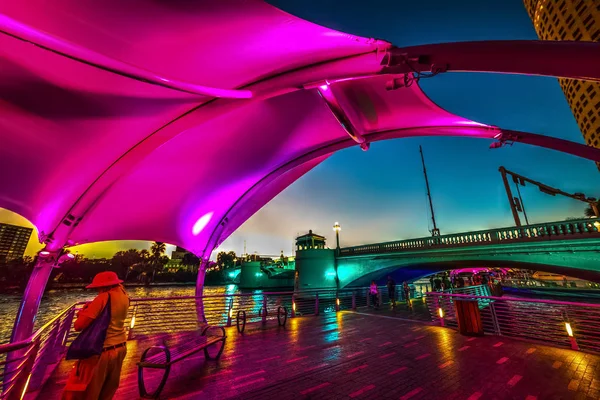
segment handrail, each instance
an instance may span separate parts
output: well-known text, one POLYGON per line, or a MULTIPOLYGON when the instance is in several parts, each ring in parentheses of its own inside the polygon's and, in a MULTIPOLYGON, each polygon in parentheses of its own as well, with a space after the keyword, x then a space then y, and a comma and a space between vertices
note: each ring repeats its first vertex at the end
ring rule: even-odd
POLYGON ((19 350, 23 348, 27 347, 33 343, 33 341, 31 340, 25 340, 23 341, 16 342, 10 343, 0 344, 0 354, 8 353, 9 352, 19 350))
POLYGON ((492 296, 484 296, 463 294, 459 294, 439 292, 427 292, 426 295, 429 296, 442 296, 481 299, 501 300, 510 301, 515 301, 533 303, 538 303, 575 306, 596 308, 600 309, 600 304, 589 303, 573 302, 561 301, 555 300, 533 299, 528 299, 513 297, 504 296, 500 297, 492 296))
POLYGON ((460 294, 436 292, 429 292, 426 297, 431 320, 445 326, 463 331, 472 326, 479 326, 484 333, 505 336, 532 341, 589 352, 600 353, 600 336, 597 328, 600 324, 600 304, 581 303, 577 302, 554 300, 520 298, 514 297, 483 296, 475 294, 460 294), (463 308, 454 303, 461 300, 472 301, 476 303, 478 312, 463 313, 463 308), (473 321, 470 326, 469 320, 473 321))
POLYGON ((16 342, 12 342, 4 344, 0 344, 0 354, 6 353, 24 348, 34 343, 37 338, 52 325, 75 307, 80 304, 84 304, 88 302, 80 302, 78 303, 74 303, 70 306, 65 309, 46 323, 41 327, 34 332, 30 337, 21 341, 16 342))
POLYGON ((434 247, 446 247, 504 243, 505 242, 521 242, 547 240, 551 240, 557 237, 578 237, 590 235, 596 237, 600 236, 600 218, 589 218, 577 220, 552 222, 514 227, 507 227, 435 236, 399 240, 341 248, 339 252, 341 256, 373 254, 383 252, 394 252, 406 250, 424 249, 434 247))

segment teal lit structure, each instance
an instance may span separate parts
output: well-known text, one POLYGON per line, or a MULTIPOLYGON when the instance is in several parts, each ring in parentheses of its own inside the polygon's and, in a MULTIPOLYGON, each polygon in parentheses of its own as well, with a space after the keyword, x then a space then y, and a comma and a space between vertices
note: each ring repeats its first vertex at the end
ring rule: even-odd
POLYGON ((560 273, 600 282, 600 219, 586 219, 497 229, 413 239, 343 248, 336 251, 324 248, 298 250, 296 264, 298 275, 297 289, 333 288, 337 287, 362 286, 373 280, 378 280, 399 269, 404 269, 406 279, 415 279, 438 271, 473 266, 486 266, 524 268, 560 273))
POLYGON ((334 250, 327 248, 325 237, 315 234, 310 230, 308 234, 300 236, 296 239, 296 270, 297 274, 295 288, 299 290, 333 288, 337 288, 336 269, 336 259, 334 250))

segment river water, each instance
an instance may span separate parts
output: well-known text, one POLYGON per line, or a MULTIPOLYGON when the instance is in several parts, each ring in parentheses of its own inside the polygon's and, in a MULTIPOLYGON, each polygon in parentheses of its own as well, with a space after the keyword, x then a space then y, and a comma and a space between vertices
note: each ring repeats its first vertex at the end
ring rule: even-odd
MULTIPOLYGON (((36 328, 40 327, 54 317, 54 316, 74 303, 92 300, 97 294, 97 292, 83 289, 59 289, 47 291, 43 296, 36 322, 36 328)), ((5 343, 9 341, 15 317, 22 297, 22 293, 18 292, 0 294, 0 344, 5 343)), ((126 290, 131 298, 164 297, 189 296, 193 296, 195 291, 195 287, 191 285, 189 286, 163 286, 141 287, 128 287, 126 290)), ((204 289, 204 295, 242 293, 235 285, 228 285, 224 286, 206 286, 204 289)))
MULTIPOLYGON (((57 289, 47 291, 42 299, 36 322, 36 329, 51 320, 54 316, 74 303, 92 300, 98 293, 90 290, 72 288, 68 289, 57 289)), ((504 294, 511 297, 540 298, 555 300, 595 303, 600 303, 600 291, 594 290, 569 290, 564 293, 545 293, 527 289, 521 290, 517 289, 504 294)), ((8 342, 18 307, 23 293, 16 292, 0 294, 0 344, 8 342)), ((175 285, 171 286, 131 287, 126 288, 130 298, 194 296, 195 289, 193 285, 188 286, 175 285)), ((225 285, 223 286, 208 286, 204 288, 204 295, 243 293, 234 285, 225 285)), ((262 292, 259 290, 244 290, 245 293, 262 292)))

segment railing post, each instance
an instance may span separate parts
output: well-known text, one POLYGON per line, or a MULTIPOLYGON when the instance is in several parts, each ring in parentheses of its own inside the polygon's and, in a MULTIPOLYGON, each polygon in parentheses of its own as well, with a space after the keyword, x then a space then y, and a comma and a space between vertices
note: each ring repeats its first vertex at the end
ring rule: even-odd
POLYGON ((489 303, 490 311, 492 318, 495 333, 500 336, 502 335, 499 323, 496 312, 494 302, 493 304, 493 301, 489 303))
POLYGON ((263 303, 262 310, 263 308, 262 317, 262 323, 263 325, 266 324, 267 320, 267 296, 265 295, 263 295, 263 303))
POLYGON ((12 389, 7 398, 9 400, 22 400, 29 387, 33 372, 33 367, 39 351, 40 345, 39 337, 32 345, 34 347, 28 355, 22 370, 21 370, 13 388, 12 389))
POLYGON ((228 308, 227 323, 227 325, 225 326, 230 327, 231 325, 233 308, 233 297, 231 297, 230 300, 228 308))
POLYGON ((295 292, 292 296, 291 314, 291 318, 293 318, 297 315, 295 315, 296 311, 296 305, 295 296, 295 292))
POLYGON ((356 291, 353 291, 352 294, 352 309, 355 310, 356 310, 356 291))
POLYGON ((320 294, 316 293, 315 298, 315 314, 313 315, 318 316, 319 314, 319 295, 320 294))
POLYGON ((76 306, 73 306, 71 310, 64 320, 63 331, 60 336, 61 340, 61 352, 63 351, 66 346, 68 339, 69 334, 71 330, 72 325, 76 310, 76 306))

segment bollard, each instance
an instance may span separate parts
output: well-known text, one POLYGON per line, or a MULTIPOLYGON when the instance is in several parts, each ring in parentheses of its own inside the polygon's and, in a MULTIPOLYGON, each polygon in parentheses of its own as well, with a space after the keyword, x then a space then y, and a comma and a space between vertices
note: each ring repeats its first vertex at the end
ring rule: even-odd
POLYGON ((340 310, 340 299, 338 298, 336 298, 336 312, 339 312, 340 310))
POLYGON ((369 292, 367 289, 366 301, 367 307, 370 307, 370 297, 369 292))
POLYGON ((291 318, 294 318, 295 316, 296 308, 295 295, 296 294, 292 295, 292 303, 291 314, 291 318))
POLYGON ((318 316, 319 314, 319 294, 317 293, 315 297, 315 314, 313 315, 318 316))
POLYGON ((352 309, 355 310, 356 310, 356 292, 353 291, 352 294, 352 309))

